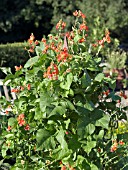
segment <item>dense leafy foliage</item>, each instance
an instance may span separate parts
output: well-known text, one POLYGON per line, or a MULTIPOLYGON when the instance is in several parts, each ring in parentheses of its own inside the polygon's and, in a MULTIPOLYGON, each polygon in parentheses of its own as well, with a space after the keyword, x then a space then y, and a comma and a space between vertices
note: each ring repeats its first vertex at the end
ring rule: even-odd
POLYGON ((56 35, 49 35, 47 39, 43 38, 40 42, 36 40, 32 33, 28 41, 30 45, 28 51, 30 54, 30 58, 23 67, 21 66, 15 66, 16 71, 15 74, 9 73, 8 74, 4 81, 5 82, 9 81, 10 86, 14 88, 11 91, 17 95, 17 99, 12 102, 6 102, 4 96, 0 101, 2 106, 6 111, 6 115, 2 118, 7 120, 1 122, 1 151, 3 159, 14 158, 16 162, 10 170, 25 169, 27 170, 32 169, 37 170, 42 169, 47 170, 68 169, 85 170, 112 169, 122 168, 125 166, 127 159, 127 139, 121 136, 115 136, 115 129, 117 129, 119 121, 127 120, 126 111, 127 107, 121 108, 120 99, 128 97, 123 93, 119 96, 114 94, 115 80, 104 76, 103 71, 103 67, 100 65, 102 60, 99 55, 99 51, 102 50, 106 43, 110 43, 109 31, 106 28, 105 35, 99 40, 94 43, 87 33, 88 31, 88 26, 86 20, 86 16, 80 11, 75 11, 73 14, 76 19, 71 31, 64 33, 63 30, 67 24, 61 20, 57 23, 56 28, 58 32, 56 35), (11 111, 7 111, 9 107, 11 111))

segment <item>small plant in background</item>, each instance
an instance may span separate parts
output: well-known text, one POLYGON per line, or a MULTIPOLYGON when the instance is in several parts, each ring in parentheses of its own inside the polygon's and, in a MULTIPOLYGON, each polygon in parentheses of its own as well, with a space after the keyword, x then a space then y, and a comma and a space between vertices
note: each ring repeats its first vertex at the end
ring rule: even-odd
POLYGON ((127 53, 124 51, 120 49, 119 48, 119 41, 116 39, 114 39, 112 47, 114 48, 112 48, 107 50, 108 52, 106 54, 106 63, 107 65, 105 69, 104 70, 105 74, 108 76, 110 76, 116 80, 116 89, 119 90, 125 89, 127 86, 127 78, 126 80, 127 74, 126 67, 127 53))
MULTIPOLYGON (((75 23, 72 27, 72 30, 68 32, 64 32, 64 28, 66 27, 66 23, 61 20, 56 24, 57 34, 55 35, 49 35, 47 39, 43 37, 41 41, 37 41, 32 33, 28 41, 31 46, 27 49, 29 53, 30 58, 24 66, 15 66, 16 71, 15 74, 10 73, 6 77, 4 82, 10 81, 9 85, 13 88, 13 91, 18 98, 14 100, 13 104, 5 101, 4 96, 0 101, 5 110, 9 106, 11 107, 11 111, 5 115, 7 120, 5 125, 2 121, 1 136, 1 147, 0 147, 3 159, 14 158, 16 163, 11 168, 11 170, 23 169, 30 170, 28 169, 40 170, 38 169, 52 170, 59 169, 64 170, 101 169, 116 169, 117 161, 113 157, 117 150, 117 144, 112 142, 114 135, 114 129, 117 129, 118 121, 123 119, 127 121, 126 113, 127 107, 117 107, 118 100, 121 100, 121 96, 116 95, 114 91, 115 87, 115 80, 105 76, 103 72, 103 67, 100 66, 102 59, 99 53, 104 47, 108 43, 111 41, 108 29, 106 29, 103 37, 96 42, 92 42, 87 33, 89 29, 86 20, 86 16, 80 11, 75 11, 73 14, 75 18, 75 23)), ((126 141, 121 138, 121 141, 117 141, 118 145, 122 143, 126 141)), ((121 168, 125 165, 124 164, 117 165, 121 168)), ((122 157, 125 157, 124 153, 122 153, 122 157)))

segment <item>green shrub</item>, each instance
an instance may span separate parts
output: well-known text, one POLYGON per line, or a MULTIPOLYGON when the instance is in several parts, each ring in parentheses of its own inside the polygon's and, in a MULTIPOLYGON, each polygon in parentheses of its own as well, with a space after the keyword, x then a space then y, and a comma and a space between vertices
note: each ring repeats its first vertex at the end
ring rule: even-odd
MULTIPOLYGON (((11 67, 13 72, 14 68, 14 66, 17 65, 22 65, 27 61, 28 57, 28 53, 25 49, 25 48, 27 45, 27 43, 26 42, 22 43, 15 43, 1 44, 0 47, 0 67, 11 67)), ((0 78, 3 78, 4 76, 0 71, 0 78)))

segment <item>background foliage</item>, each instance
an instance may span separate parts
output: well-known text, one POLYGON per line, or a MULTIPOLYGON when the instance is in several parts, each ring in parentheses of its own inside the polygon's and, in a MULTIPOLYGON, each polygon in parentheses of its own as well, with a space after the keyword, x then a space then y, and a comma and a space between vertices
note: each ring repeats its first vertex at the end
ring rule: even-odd
POLYGON ((126 39, 128 24, 128 18, 127 14, 128 8, 128 2, 125 0, 113 0, 115 1, 107 0, 97 0, 99 1, 91 0, 80 0, 82 1, 74 0, 67 1, 63 0, 55 0, 57 1, 51 0, 22 0, 23 1, 18 0, 12 1, 14 0, 5 0, 0 2, 0 42, 4 43, 8 42, 21 41, 27 40, 32 31, 38 40, 42 35, 46 35, 51 32, 55 32, 55 29, 53 27, 58 21, 60 18, 64 18, 67 25, 67 30, 71 26, 73 19, 71 15, 74 10, 79 9, 84 12, 87 16, 89 25, 93 25, 92 20, 99 18, 101 25, 101 29, 104 25, 111 29, 112 35, 110 36, 117 37, 121 41, 125 41, 126 39))

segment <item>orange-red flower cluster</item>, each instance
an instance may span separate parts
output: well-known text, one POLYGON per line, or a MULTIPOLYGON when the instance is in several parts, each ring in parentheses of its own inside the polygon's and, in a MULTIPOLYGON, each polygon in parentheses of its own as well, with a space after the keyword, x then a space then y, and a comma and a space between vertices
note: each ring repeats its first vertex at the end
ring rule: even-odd
POLYGON ((9 131, 13 128, 11 126, 8 126, 7 131, 9 131))
POLYGON ((15 88, 11 90, 11 92, 18 93, 21 91, 17 88, 15 88))
POLYGON ((19 126, 22 126, 26 124, 24 123, 26 123, 24 118, 25 118, 24 114, 20 114, 17 119, 18 121, 19 126))
POLYGON ((27 87, 28 90, 32 89, 31 88, 31 84, 28 84, 27 87))
POLYGON ((103 92, 104 95, 108 96, 110 92, 109 88, 108 90, 103 92))
POLYGON ((68 60, 71 60, 72 58, 72 57, 68 52, 67 48, 65 48, 62 50, 61 51, 57 56, 57 57, 58 62, 62 62, 60 61, 65 62, 68 60))
POLYGON ((73 11, 73 15, 76 17, 82 17, 83 19, 87 17, 79 10, 78 12, 77 9, 74 13, 73 11))
POLYGON ((118 145, 124 145, 125 144, 121 139, 118 143, 115 139, 113 142, 113 144, 110 150, 111 152, 115 152, 118 148, 118 145))
POLYGON ((120 92, 120 96, 124 98, 125 99, 127 99, 127 94, 126 96, 125 92, 120 92))
POLYGON ((47 72, 44 73, 44 78, 52 79, 53 80, 57 80, 58 78, 59 71, 57 65, 53 63, 51 63, 51 65, 47 68, 47 72))
POLYGON ((102 47, 104 47, 104 44, 105 42, 110 43, 111 42, 110 33, 107 29, 105 32, 105 37, 103 37, 103 39, 96 41, 99 43, 92 44, 93 47, 97 47, 99 45, 102 47))
POLYGON ((30 126, 28 124, 23 128, 27 131, 30 130, 30 126))
POLYGON ((28 51, 33 53, 34 52, 34 49, 36 45, 38 45, 39 43, 38 40, 35 40, 35 37, 34 34, 32 32, 29 39, 28 39, 28 43, 31 45, 30 49, 28 51), (35 40, 35 41, 34 40, 35 40))
POLYGON ((21 64, 18 68, 18 66, 15 66, 15 70, 18 71, 22 69, 22 68, 21 64))
POLYGON ((61 20, 56 24, 56 29, 59 30, 57 29, 62 29, 62 30, 66 27, 66 23, 61 20))
POLYGON ((80 31, 84 30, 88 31, 88 26, 84 23, 82 23, 82 25, 81 23, 79 27, 80 31))

